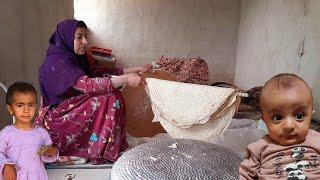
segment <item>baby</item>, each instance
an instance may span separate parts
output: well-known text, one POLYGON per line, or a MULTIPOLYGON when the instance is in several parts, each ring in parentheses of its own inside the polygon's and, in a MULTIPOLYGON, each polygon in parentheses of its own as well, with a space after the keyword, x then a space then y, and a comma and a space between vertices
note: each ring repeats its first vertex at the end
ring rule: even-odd
POLYGON ((52 162, 56 160, 58 156, 58 152, 57 148, 51 146, 52 142, 47 131, 39 126, 33 124, 33 119, 36 113, 37 97, 35 88, 30 84, 22 82, 16 82, 8 88, 8 91, 6 95, 6 102, 9 113, 15 117, 16 121, 13 125, 6 126, 0 133, 0 180, 5 179, 19 179, 46 180, 48 179, 43 162, 52 162))
POLYGON ((320 179, 320 133, 314 131, 309 129, 313 108, 312 92, 306 82, 301 78, 293 74, 279 74, 266 82, 262 90, 260 102, 261 106, 262 118, 268 129, 269 134, 256 142, 248 145, 248 152, 246 158, 241 164, 239 169, 240 175, 240 179, 292 179, 300 180, 311 179, 320 179))

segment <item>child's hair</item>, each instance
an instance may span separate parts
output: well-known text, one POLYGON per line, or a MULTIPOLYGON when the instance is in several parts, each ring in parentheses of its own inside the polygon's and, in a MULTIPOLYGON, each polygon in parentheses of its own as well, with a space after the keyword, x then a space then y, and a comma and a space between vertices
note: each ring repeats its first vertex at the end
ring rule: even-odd
POLYGON ((262 89, 260 97, 260 105, 263 98, 265 95, 267 87, 271 86, 273 88, 277 90, 286 89, 284 90, 289 89, 295 86, 298 82, 302 82, 307 87, 312 99, 312 94, 311 89, 309 86, 302 78, 295 74, 289 73, 282 73, 273 77, 265 83, 262 89))
POLYGON ((76 27, 78 28, 78 27, 87 29, 87 25, 83 22, 85 21, 79 21, 76 27))
POLYGON ((10 85, 6 94, 6 103, 7 105, 11 105, 11 102, 12 104, 14 94, 18 92, 21 93, 34 93, 36 97, 36 89, 30 83, 22 82, 16 82, 11 85, 10 85))

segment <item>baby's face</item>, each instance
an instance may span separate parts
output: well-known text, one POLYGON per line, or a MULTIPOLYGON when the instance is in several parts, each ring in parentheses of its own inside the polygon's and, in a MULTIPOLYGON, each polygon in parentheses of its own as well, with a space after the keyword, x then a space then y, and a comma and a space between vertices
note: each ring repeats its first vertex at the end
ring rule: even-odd
POLYGON ((267 126, 269 133, 269 137, 281 145, 291 145, 303 142, 304 141, 309 130, 310 123, 312 114, 312 98, 309 92, 307 87, 302 83, 297 83, 294 87, 284 90, 282 89, 278 90, 270 88, 267 90, 263 100, 261 104, 262 108, 262 118, 265 122, 267 126))

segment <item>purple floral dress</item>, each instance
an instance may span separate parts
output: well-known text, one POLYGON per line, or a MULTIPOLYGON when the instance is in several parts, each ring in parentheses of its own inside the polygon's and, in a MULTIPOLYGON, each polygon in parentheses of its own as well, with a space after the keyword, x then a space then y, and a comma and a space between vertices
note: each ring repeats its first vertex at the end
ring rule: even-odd
POLYGON ((76 156, 88 158, 90 159, 92 164, 100 164, 109 161, 113 162, 117 160, 121 152, 127 148, 127 144, 125 134, 125 111, 124 100, 119 90, 114 88, 111 84, 110 77, 104 77, 90 78, 86 76, 80 77, 72 87, 82 93, 78 95, 65 100, 56 107, 46 107, 42 108, 36 122, 42 124, 48 131, 54 144, 59 148, 60 155, 67 156, 76 156))
POLYGON ((62 156, 77 156, 90 159, 92 164, 98 164, 117 160, 121 151, 125 150, 127 146, 125 135, 125 106, 123 98, 120 91, 112 87, 110 80, 111 75, 119 75, 123 74, 123 69, 105 69, 94 65, 87 53, 83 55, 79 55, 74 52, 74 44, 75 34, 79 21, 72 19, 68 19, 60 22, 49 40, 49 46, 43 63, 39 69, 39 81, 42 100, 42 107, 36 122, 47 129, 54 144, 57 145, 62 156))

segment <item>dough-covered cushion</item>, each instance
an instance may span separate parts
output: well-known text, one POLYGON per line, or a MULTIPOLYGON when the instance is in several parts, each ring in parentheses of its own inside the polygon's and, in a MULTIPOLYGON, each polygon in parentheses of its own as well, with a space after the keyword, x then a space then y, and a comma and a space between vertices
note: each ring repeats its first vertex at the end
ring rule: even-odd
POLYGON ((190 179, 213 180, 215 179, 220 180, 235 180, 239 179, 238 171, 241 160, 237 155, 230 150, 214 144, 198 140, 182 139, 168 139, 166 140, 159 140, 140 145, 126 152, 117 160, 112 169, 111 178, 113 180, 126 180, 145 179, 156 180, 160 179, 165 180, 173 180, 171 179, 180 180, 190 179))

